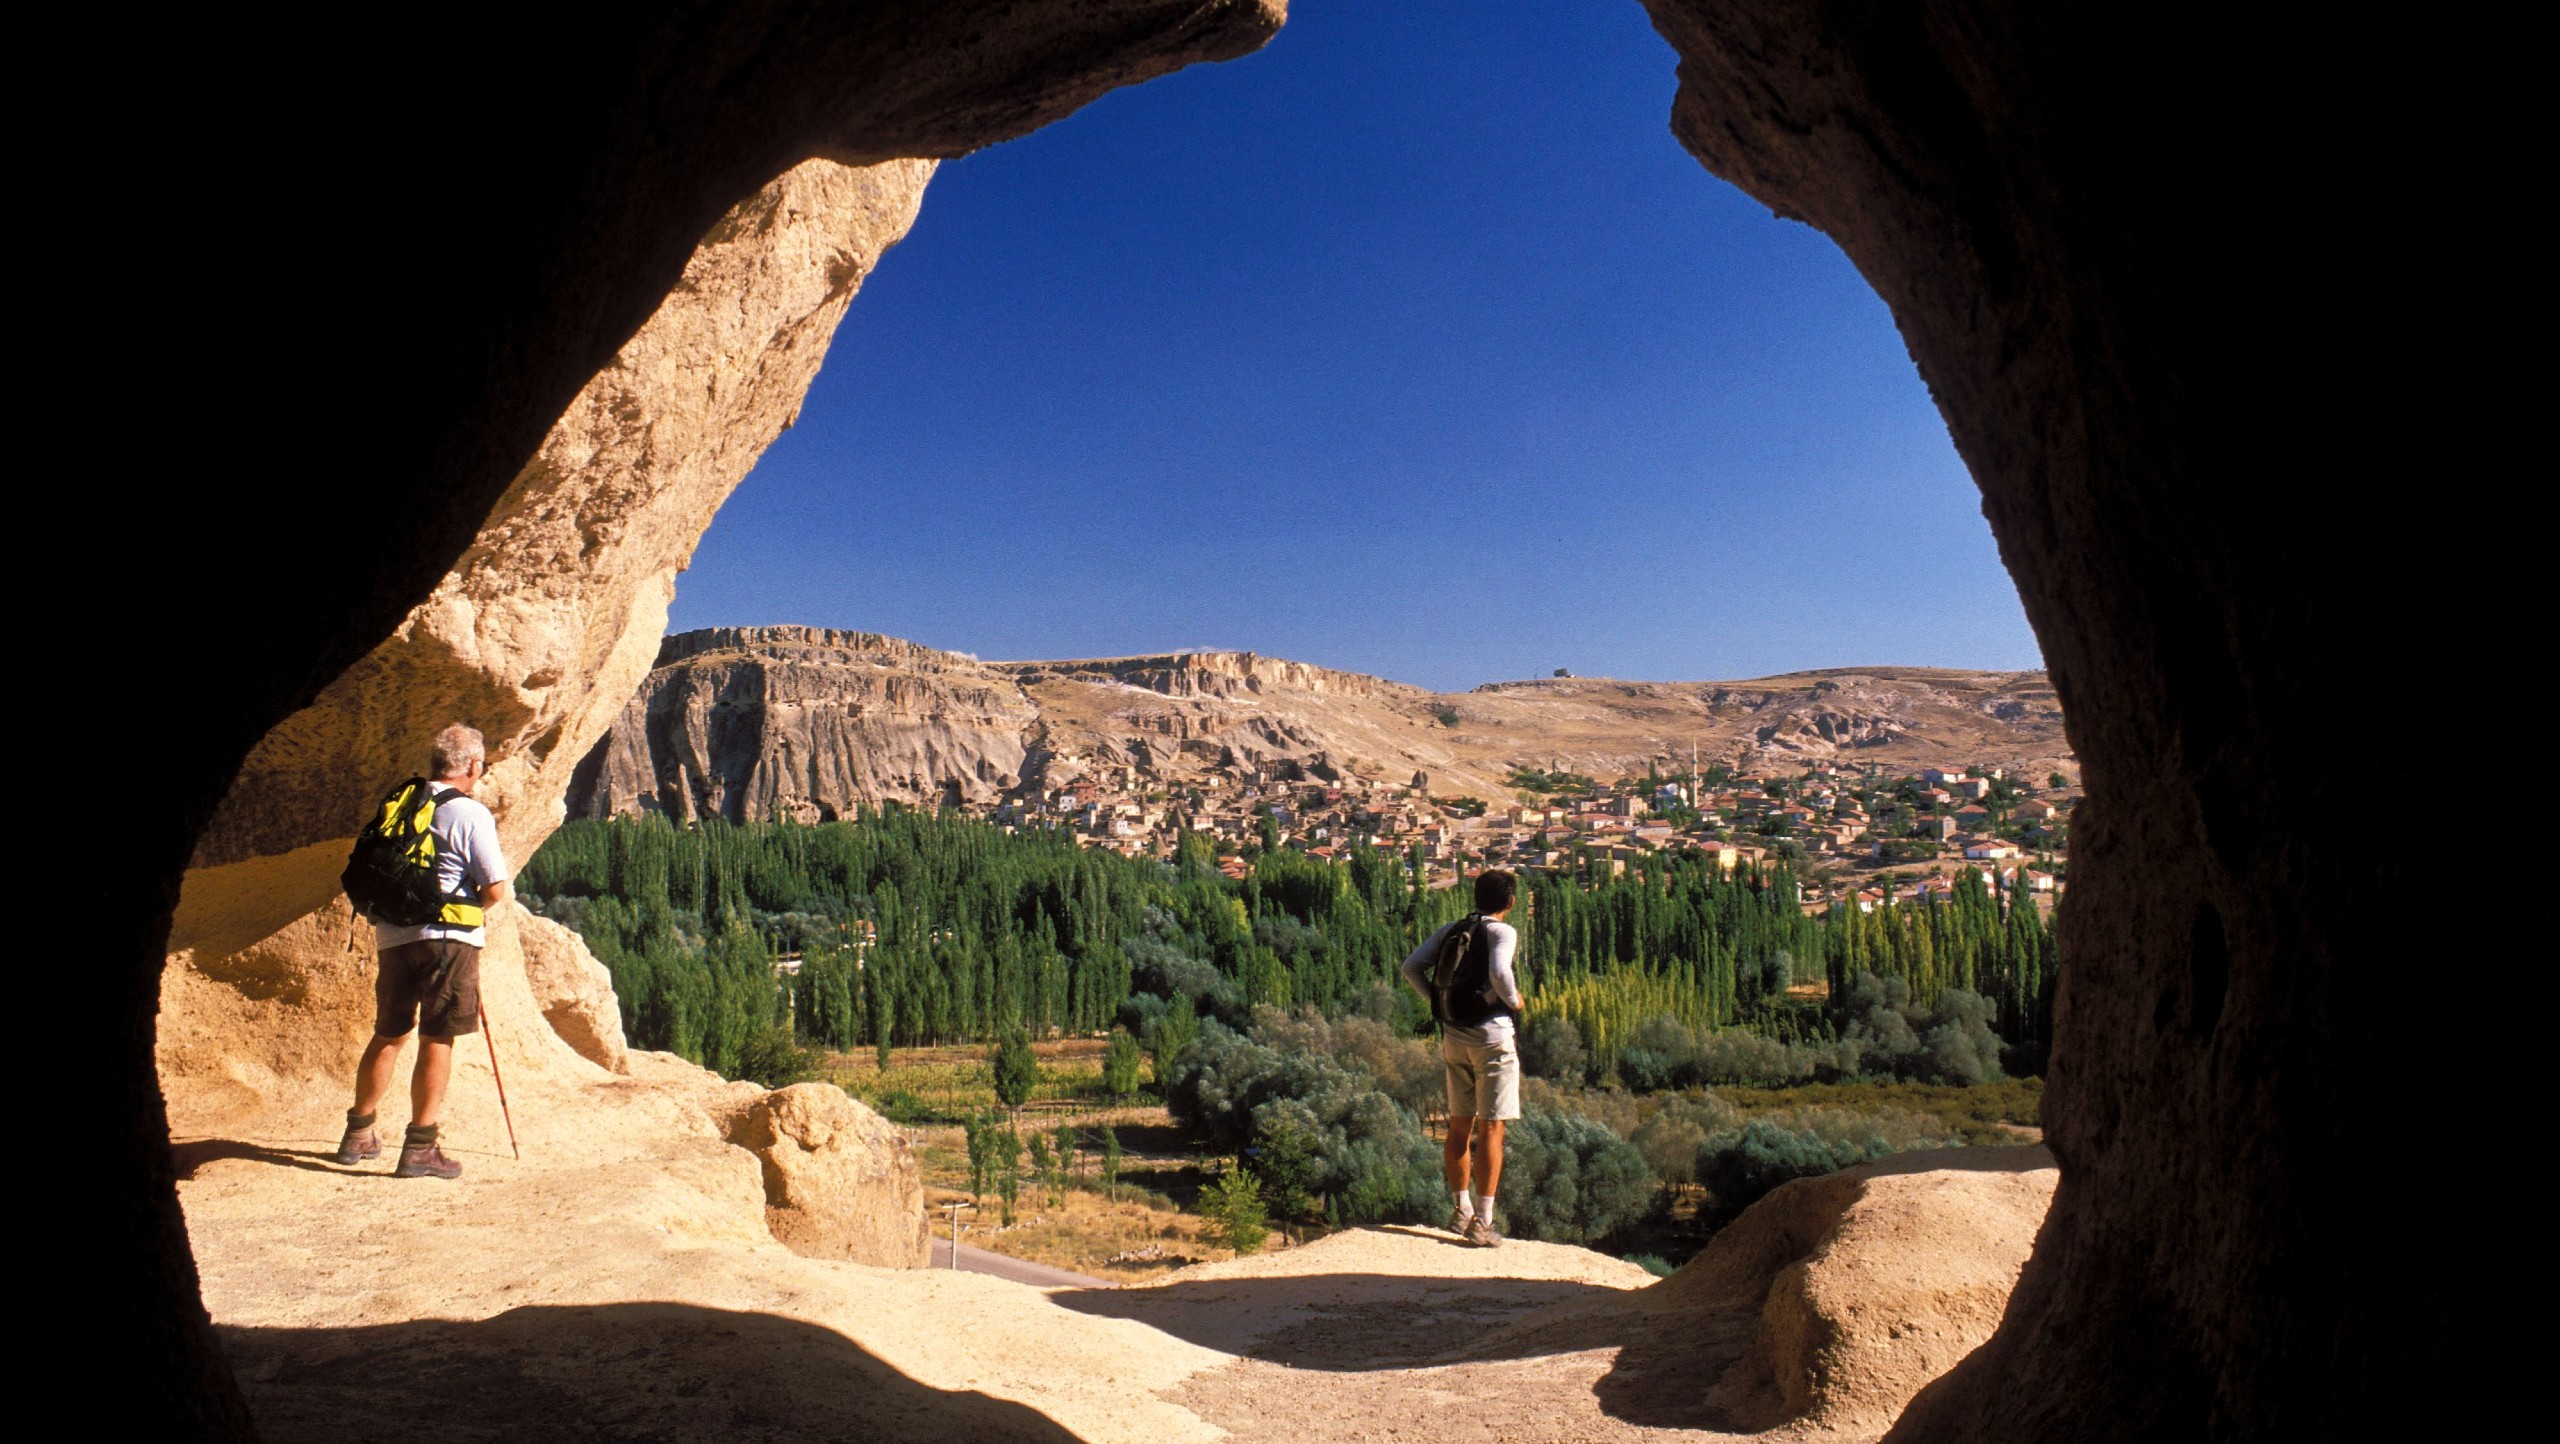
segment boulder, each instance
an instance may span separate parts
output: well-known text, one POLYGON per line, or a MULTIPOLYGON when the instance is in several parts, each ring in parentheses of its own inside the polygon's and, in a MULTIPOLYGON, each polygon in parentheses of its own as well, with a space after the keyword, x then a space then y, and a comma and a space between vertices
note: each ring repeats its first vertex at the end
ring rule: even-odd
POLYGON ((616 1074, 631 1072, 619 1009, 609 970, 591 954, 578 933, 548 919, 528 913, 519 920, 526 977, 544 1017, 556 1035, 576 1053, 616 1074))
POLYGON ((1712 1325, 1717 1316, 1748 1318, 1746 1348, 1709 1386, 1708 1401, 1722 1425, 1755 1432, 1785 1425, 1871 1435, 1882 1430, 1918 1392, 1992 1337, 2052 1200, 2059 1173, 2049 1152, 2037 1147, 1941 1149, 1910 1153, 1777 1188, 1715 1237, 1707 1249, 1646 1296, 1643 1308, 1697 1315, 1700 1338, 1733 1332, 1712 1325))
POLYGON ((831 1083, 803 1083, 766 1093, 749 1104, 729 1123, 729 1139, 759 1159, 765 1187, 767 1224, 775 1238, 799 1254, 890 1267, 922 1267, 928 1262, 929 1238, 919 1164, 903 1132, 831 1083))

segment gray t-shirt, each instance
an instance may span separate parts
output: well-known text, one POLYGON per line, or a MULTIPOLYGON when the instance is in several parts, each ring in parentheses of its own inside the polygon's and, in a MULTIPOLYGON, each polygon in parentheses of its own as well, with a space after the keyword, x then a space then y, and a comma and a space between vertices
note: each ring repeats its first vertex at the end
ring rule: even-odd
MULTIPOLYGON (((482 804, 465 795, 437 803, 429 828, 437 843, 439 888, 474 903, 483 901, 483 888, 511 878, 491 812, 482 804)), ((377 950, 382 950, 427 938, 447 939, 485 947, 485 928, 433 923, 417 927, 376 926, 377 950)))
MULTIPOLYGON (((1491 993, 1516 1011, 1525 1006, 1516 979, 1514 963, 1518 934, 1509 924, 1488 918, 1486 928, 1492 944, 1488 975, 1491 993)), ((1411 953, 1400 968, 1404 979, 1427 999, 1430 995, 1430 971, 1441 940, 1455 922, 1436 930, 1411 953)), ((1471 1046, 1489 1046, 1512 1037, 1515 1023, 1510 1015, 1498 1014, 1477 1027, 1448 1026, 1443 1029, 1443 1037, 1471 1046)))

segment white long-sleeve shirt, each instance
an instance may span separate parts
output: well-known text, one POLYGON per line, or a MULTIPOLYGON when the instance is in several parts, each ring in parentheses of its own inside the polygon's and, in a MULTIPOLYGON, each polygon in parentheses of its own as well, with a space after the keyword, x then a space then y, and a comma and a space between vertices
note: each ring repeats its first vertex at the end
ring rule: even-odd
MULTIPOLYGON (((1524 1006, 1514 967, 1517 944, 1517 932, 1505 922, 1487 918, 1485 925, 1491 944, 1488 974, 1491 994, 1516 1012, 1524 1006)), ((1428 1000, 1431 996, 1430 973, 1442 939, 1455 922, 1436 930, 1407 957, 1400 970, 1405 981, 1428 1000)), ((1476 1027, 1446 1026, 1443 1036, 1470 1046, 1489 1046, 1512 1035, 1515 1025, 1510 1014, 1498 1014, 1476 1027)))

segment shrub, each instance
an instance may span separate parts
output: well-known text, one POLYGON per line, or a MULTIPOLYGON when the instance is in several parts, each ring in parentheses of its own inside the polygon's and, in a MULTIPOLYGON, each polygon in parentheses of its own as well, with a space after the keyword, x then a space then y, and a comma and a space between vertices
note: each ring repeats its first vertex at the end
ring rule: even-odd
POLYGON ((1587 1245, 1609 1236, 1644 1215, 1656 1183, 1637 1149, 1596 1121, 1578 1114, 1527 1111, 1507 1129, 1505 1175, 1498 1195, 1507 1227, 1521 1237, 1587 1245))
POLYGON ((902 1125, 915 1126, 943 1121, 940 1111, 911 1090, 903 1089, 886 1089, 867 1097, 865 1101, 885 1119, 902 1125))
POLYGON ((1148 1049, 1156 1078, 1161 1085, 1173 1074, 1175 1059, 1198 1038, 1200 1027, 1199 1016, 1189 996, 1178 996, 1164 1013, 1153 1022, 1142 1036, 1148 1049))
POLYGON ((776 1025, 749 1031, 739 1048, 734 1076, 772 1089, 819 1078, 821 1071, 817 1054, 801 1046, 789 1028, 776 1025))
POLYGON ((1138 1091, 1142 1054, 1135 1038, 1125 1031, 1115 1028, 1112 1032, 1105 1052, 1102 1071, 1105 1090, 1116 1098, 1125 1098, 1138 1091))
POLYGON ((1891 1152, 1886 1140, 1874 1135, 1827 1140, 1812 1127, 1791 1131, 1772 1122, 1755 1120, 1736 1133, 1710 1139, 1696 1157, 1695 1174, 1713 1195, 1718 1211, 1727 1216, 1737 1214, 1778 1186, 1793 1179, 1817 1176, 1891 1152))
POLYGON ((1202 1238, 1244 1255, 1256 1252, 1267 1237, 1268 1232, 1260 1186, 1253 1174, 1243 1168, 1232 1166, 1202 1194, 1203 1221, 1202 1238))
POLYGON ((993 1085, 996 1096, 1006 1107, 1017 1110, 1028 1101, 1039 1083, 1039 1068, 1027 1036, 1018 1030, 1006 1034, 992 1055, 993 1085))
POLYGON ((1290 1020, 1266 1012, 1262 1021, 1291 1046, 1283 1048, 1211 1022, 1177 1060, 1166 1082, 1167 1105, 1177 1119, 1207 1134, 1214 1147, 1243 1153, 1279 1130, 1300 1129, 1312 1140, 1316 1169, 1307 1189, 1335 1201, 1335 1210, 1361 1223, 1425 1217, 1437 1188, 1438 1150, 1424 1137, 1416 1114, 1385 1092, 1369 1069, 1343 1060, 1325 1049, 1336 1045, 1353 1051, 1384 1031, 1366 1020, 1290 1020))
POLYGON ((2001 1079, 2001 1042, 1990 1026, 1994 1011, 1990 1001, 1965 989, 1949 988, 1941 994, 1934 1011, 1913 1005, 1905 981, 1861 972, 1853 982, 1846 1005, 1852 1020, 1842 1036, 1841 1060, 1856 1072, 1968 1085, 2001 1079))
POLYGON ((1533 1018, 1523 1027, 1520 1038, 1520 1051, 1523 1069, 1532 1076, 1563 1082, 1580 1082, 1586 1075, 1589 1059, 1579 1030, 1569 1018, 1550 1014, 1533 1018))
POLYGON ((1789 1045, 1759 1034, 1735 1028, 1714 1031, 1699 1041, 1694 1067, 1700 1081, 1713 1084, 1756 1084, 1779 1086, 1810 1080, 1824 1071, 1826 1063, 1836 1066, 1837 1050, 1789 1045))
POLYGON ((1293 1112, 1278 1112, 1257 1128, 1253 1147, 1249 1150, 1250 1168, 1263 1190, 1271 1211, 1282 1219, 1305 1219, 1316 1211, 1317 1187, 1327 1171, 1322 1152, 1324 1139, 1293 1112))
POLYGON ((1707 1138, 1707 1132, 1683 1110, 1662 1108, 1639 1124, 1627 1136, 1656 1178, 1667 1185, 1693 1182, 1697 1157, 1707 1138))
POLYGON ((1675 1266, 1657 1254, 1641 1253, 1627 1257, 1626 1261, 1637 1265, 1657 1277, 1667 1277, 1675 1271, 1675 1266))

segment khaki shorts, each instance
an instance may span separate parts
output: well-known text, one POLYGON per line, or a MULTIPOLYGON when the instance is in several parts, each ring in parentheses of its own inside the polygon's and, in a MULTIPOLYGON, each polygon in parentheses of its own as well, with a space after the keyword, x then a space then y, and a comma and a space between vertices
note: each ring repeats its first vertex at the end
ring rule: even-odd
POLYGON ((1488 1046, 1470 1045, 1444 1036, 1441 1044, 1450 1116, 1502 1121, 1520 1118, 1520 1065, 1515 1032, 1488 1046))
POLYGON ((400 1038, 419 1026, 427 1038, 444 1039, 476 1032, 479 1026, 479 947, 446 939, 424 939, 384 950, 378 955, 375 985, 377 1007, 376 1036, 400 1038))

